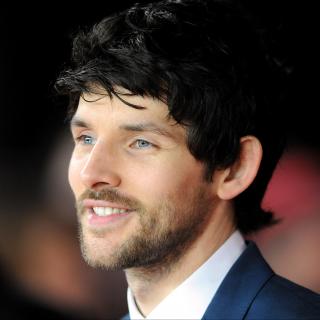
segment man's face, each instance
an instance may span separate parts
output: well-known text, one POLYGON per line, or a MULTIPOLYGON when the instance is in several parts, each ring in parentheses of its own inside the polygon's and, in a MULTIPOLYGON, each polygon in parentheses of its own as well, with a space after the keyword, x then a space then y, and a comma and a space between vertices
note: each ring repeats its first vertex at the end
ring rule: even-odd
POLYGON ((143 107, 143 109, 135 109, 123 103, 116 97, 110 98, 106 95, 84 94, 71 123, 72 134, 75 140, 75 146, 69 169, 69 180, 77 201, 81 245, 83 254, 88 263, 94 266, 101 266, 110 269, 124 269, 134 267, 148 267, 170 263, 177 260, 190 246, 204 230, 214 202, 211 185, 204 180, 204 166, 191 155, 186 145, 186 130, 168 117, 168 107, 161 101, 147 97, 122 96, 128 102, 143 107))

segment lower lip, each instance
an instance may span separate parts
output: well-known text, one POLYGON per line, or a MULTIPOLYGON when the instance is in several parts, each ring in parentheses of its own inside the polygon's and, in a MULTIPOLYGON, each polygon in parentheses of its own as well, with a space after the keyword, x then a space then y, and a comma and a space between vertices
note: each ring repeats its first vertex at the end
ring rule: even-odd
POLYGON ((88 216, 88 221, 91 226, 105 226, 105 225, 119 221, 127 217, 131 212, 118 214, 114 214, 106 216, 99 216, 94 213, 92 209, 91 209, 88 216))

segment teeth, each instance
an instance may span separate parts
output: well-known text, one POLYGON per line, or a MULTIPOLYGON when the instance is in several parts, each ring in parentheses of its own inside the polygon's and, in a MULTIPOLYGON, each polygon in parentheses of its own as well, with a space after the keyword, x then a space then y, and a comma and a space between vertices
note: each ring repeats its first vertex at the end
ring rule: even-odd
POLYGON ((118 214, 127 212, 129 210, 116 208, 106 207, 93 207, 93 211, 94 211, 96 215, 101 216, 106 216, 114 214, 118 214))

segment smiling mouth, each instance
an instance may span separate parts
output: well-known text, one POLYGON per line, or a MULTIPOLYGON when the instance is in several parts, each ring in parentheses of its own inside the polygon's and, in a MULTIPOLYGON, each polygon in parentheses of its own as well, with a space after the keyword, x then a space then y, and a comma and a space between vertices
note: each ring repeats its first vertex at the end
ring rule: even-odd
POLYGON ((132 210, 120 208, 108 207, 93 207, 92 209, 94 213, 98 216, 103 217, 118 214, 127 214, 132 211, 132 210))

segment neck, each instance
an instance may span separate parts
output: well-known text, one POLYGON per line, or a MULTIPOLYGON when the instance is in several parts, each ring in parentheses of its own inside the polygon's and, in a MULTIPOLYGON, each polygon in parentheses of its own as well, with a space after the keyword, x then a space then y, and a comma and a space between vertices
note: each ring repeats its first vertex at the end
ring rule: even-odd
POLYGON ((179 259, 169 264, 166 260, 165 265, 161 264, 154 266, 128 269, 125 271, 128 283, 141 313, 146 316, 169 294, 203 264, 230 236, 235 230, 235 226, 233 220, 233 215, 231 206, 224 201, 219 209, 211 217, 205 229, 188 249, 179 259))

